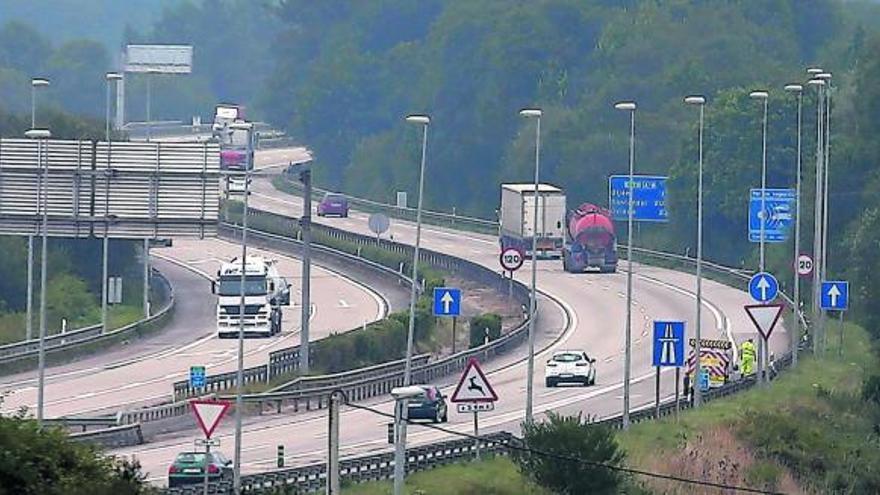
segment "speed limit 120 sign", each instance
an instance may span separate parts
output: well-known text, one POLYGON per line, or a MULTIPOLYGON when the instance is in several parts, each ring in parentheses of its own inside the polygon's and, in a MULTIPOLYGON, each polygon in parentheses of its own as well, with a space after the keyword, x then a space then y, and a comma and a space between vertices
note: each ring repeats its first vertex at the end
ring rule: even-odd
POLYGON ((500 257, 500 263, 503 269, 512 272, 518 270, 523 265, 524 259, 524 254, 518 249, 509 247, 502 250, 500 257))
POLYGON ((797 265, 796 267, 798 275, 803 276, 803 277, 808 276, 812 273, 814 266, 814 262, 812 258, 807 254, 800 254, 797 259, 797 265))

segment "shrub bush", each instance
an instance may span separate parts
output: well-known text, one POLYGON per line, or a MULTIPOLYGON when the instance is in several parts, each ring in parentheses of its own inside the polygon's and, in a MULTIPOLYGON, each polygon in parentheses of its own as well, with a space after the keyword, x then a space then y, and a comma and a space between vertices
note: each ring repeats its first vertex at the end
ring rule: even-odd
POLYGON ((502 321, 500 315, 493 313, 485 313, 471 318, 469 323, 470 331, 470 347, 473 348, 484 344, 485 338, 488 335, 490 342, 501 337, 501 325, 502 321))

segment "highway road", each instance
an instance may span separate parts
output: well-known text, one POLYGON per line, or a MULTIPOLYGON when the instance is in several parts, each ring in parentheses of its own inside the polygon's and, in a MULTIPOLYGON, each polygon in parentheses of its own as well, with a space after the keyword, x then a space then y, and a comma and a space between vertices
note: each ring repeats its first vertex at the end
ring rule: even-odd
MULTIPOLYGON (((544 295, 539 301, 540 309, 535 382, 535 413, 553 410, 603 417, 619 413, 622 407, 622 388, 626 274, 567 274, 562 271, 560 261, 539 261, 537 282, 544 295), (597 358, 598 376, 597 386, 545 389, 543 382, 544 362, 555 349, 582 349, 597 358)), ((634 272, 632 398, 634 408, 653 402, 654 371, 650 364, 650 325, 654 319, 681 319, 687 321, 689 333, 693 331, 695 307, 694 277, 685 273, 637 264, 634 272)), ((247 419, 244 430, 243 473, 273 468, 277 444, 285 444, 288 465, 324 461, 326 434, 326 412, 286 413, 247 419)), ((524 415, 525 367, 525 347, 483 365, 500 398, 494 412, 481 414, 481 431, 516 430, 524 415)), ((755 334, 742 306, 749 302, 747 293, 704 279, 703 338, 743 340, 755 334)), ((497 271, 498 246, 495 237, 470 233, 465 234, 424 225, 422 241, 425 247, 475 261, 497 271)), ((389 448, 386 443, 386 418, 365 411, 347 407, 340 423, 343 456, 389 448)), ((148 445, 118 450, 119 454, 136 456, 156 483, 162 483, 167 465, 177 451, 189 449, 196 432, 191 437, 167 436, 148 445)), ((254 181, 251 204, 258 208, 290 215, 301 214, 301 199, 275 191, 266 178, 254 181)), ((355 212, 347 219, 314 219, 319 222, 357 232, 367 233, 367 215, 355 212)), ((413 243, 414 225, 393 219, 391 231, 396 241, 413 243)), ((409 435, 412 443, 435 441, 446 434, 414 427, 409 435)), ((231 454, 233 429, 229 420, 219 428, 220 448, 231 454)), ((451 429, 471 431, 471 415, 461 415, 450 411, 451 429)), ((770 347, 778 352, 786 347, 787 336, 781 328, 775 335, 770 347)), ((673 393, 672 372, 664 372, 663 395, 673 393)), ((369 402, 389 414, 392 408, 389 399, 376 399, 369 402)), ((451 394, 456 377, 447 377, 441 384, 445 394, 451 394)), ((527 262, 517 277, 526 282, 530 267, 527 262)), ((271 165, 269 158, 261 166, 271 165)))

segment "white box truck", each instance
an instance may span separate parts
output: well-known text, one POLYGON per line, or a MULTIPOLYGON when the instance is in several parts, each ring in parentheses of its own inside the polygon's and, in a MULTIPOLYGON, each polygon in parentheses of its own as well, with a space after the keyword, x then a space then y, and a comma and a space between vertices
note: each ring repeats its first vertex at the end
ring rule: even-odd
POLYGON ((557 187, 547 184, 539 184, 536 201, 535 184, 501 184, 501 206, 499 211, 500 231, 499 235, 502 250, 511 247, 517 248, 527 255, 531 255, 532 237, 536 237, 537 256, 545 257, 559 257, 564 243, 565 231, 566 199, 564 191, 557 187), (537 226, 534 225, 535 208, 537 208, 538 218, 537 226))

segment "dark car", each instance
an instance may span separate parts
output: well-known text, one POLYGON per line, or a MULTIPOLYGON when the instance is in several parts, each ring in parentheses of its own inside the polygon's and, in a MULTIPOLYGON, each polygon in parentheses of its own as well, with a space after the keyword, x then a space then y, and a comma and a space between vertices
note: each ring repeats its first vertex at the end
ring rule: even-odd
POLYGON ((334 215, 342 217, 348 217, 349 211, 349 207, 347 199, 344 195, 336 193, 327 193, 318 205, 317 208, 317 216, 323 216, 334 215))
POLYGON ((184 452, 178 454, 168 470, 168 487, 174 487, 189 484, 203 483, 204 479, 204 469, 207 464, 208 477, 209 483, 223 480, 233 480, 233 471, 232 462, 219 452, 212 452, 206 456, 205 452, 184 452))
POLYGON ((411 400, 408 404, 408 419, 428 419, 435 423, 446 422, 448 419, 447 405, 444 397, 440 390, 435 386, 427 385, 420 386, 425 390, 425 396, 421 399, 411 400))

